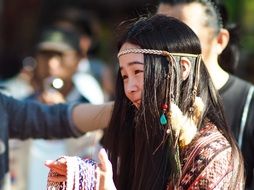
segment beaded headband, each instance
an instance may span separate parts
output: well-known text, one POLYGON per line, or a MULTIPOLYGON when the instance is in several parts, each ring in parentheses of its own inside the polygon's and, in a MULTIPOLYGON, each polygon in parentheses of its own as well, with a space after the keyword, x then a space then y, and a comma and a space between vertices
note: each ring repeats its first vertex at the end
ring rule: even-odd
POLYGON ((131 53, 135 53, 140 54, 138 53, 145 54, 150 54, 166 56, 181 56, 192 57, 196 57, 196 58, 201 55, 197 54, 181 53, 171 53, 167 51, 163 50, 146 49, 127 49, 120 51, 117 55, 118 58, 123 55, 131 53))

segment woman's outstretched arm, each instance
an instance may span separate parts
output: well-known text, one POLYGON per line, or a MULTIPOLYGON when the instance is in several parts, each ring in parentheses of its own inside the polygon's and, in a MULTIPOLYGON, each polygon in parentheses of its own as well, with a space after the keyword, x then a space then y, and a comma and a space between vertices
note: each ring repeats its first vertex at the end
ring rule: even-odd
POLYGON ((76 106, 73 108, 72 117, 74 124, 77 128, 79 130, 82 132, 92 131, 98 129, 102 129, 107 127, 111 117, 113 106, 113 102, 109 102, 100 105, 84 104, 80 104, 76 106))

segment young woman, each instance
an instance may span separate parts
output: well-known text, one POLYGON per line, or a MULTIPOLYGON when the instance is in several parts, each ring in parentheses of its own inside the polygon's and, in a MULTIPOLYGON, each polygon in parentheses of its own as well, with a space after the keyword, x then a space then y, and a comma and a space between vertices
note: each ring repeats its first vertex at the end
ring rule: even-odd
POLYGON ((58 188, 67 189, 88 189, 92 187, 99 189, 133 189, 137 190, 150 189, 162 190, 181 189, 243 189, 243 164, 240 152, 226 124, 217 93, 201 58, 201 48, 198 38, 188 26, 174 18, 158 15, 148 18, 141 18, 130 26, 119 41, 119 72, 116 87, 116 97, 111 120, 105 136, 105 145, 110 163, 104 150, 100 154, 101 163, 98 165, 90 160, 73 157, 63 157, 55 161, 49 161, 45 164, 51 169, 48 180, 48 189, 58 188))

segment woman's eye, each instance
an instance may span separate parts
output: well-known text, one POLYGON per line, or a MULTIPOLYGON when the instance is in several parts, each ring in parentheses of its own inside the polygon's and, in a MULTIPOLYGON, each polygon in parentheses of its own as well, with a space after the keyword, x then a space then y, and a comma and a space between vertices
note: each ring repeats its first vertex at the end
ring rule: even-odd
POLYGON ((127 75, 122 75, 122 79, 124 80, 128 78, 127 75))
POLYGON ((143 73, 143 70, 135 70, 135 74, 143 73))

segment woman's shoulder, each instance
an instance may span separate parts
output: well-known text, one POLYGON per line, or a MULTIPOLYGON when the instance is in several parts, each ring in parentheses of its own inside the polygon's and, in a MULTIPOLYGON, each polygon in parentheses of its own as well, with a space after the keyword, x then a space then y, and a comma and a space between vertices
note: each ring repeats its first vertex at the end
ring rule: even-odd
POLYGON ((197 134, 196 138, 194 140, 194 144, 196 140, 198 143, 202 142, 206 144, 209 144, 213 142, 218 142, 222 145, 225 146, 229 146, 229 143, 225 136, 222 133, 217 127, 217 126, 212 123, 208 121, 209 122, 205 122, 204 127, 200 129, 198 133, 197 134))
POLYGON ((181 182, 181 187, 189 187, 202 188, 206 189, 206 187, 218 187, 221 183, 219 182, 223 181, 225 185, 231 175, 232 168, 231 161, 231 154, 232 149, 228 141, 213 123, 208 122, 198 133, 191 143, 189 145, 182 153, 182 171, 183 176, 181 182))
POLYGON ((223 149, 226 147, 230 147, 229 141, 226 138, 218 129, 214 124, 210 122, 206 122, 204 126, 198 131, 195 137, 190 144, 183 149, 183 153, 186 152, 190 152, 196 149, 210 148, 212 147, 218 149, 223 149))

